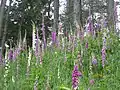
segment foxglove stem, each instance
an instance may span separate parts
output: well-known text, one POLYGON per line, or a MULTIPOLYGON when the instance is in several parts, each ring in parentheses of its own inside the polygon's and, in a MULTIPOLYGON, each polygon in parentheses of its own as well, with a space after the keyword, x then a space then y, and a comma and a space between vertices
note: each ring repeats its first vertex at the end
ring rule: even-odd
POLYGON ((36 33, 35 23, 33 21, 32 24, 33 22, 33 26, 32 39, 32 47, 35 52, 35 45, 36 33))
POLYGON ((38 90, 37 85, 38 85, 38 81, 37 78, 34 84, 34 90, 38 90))
POLYGON ((31 51, 29 47, 29 54, 28 58, 27 71, 27 78, 29 74, 30 63, 32 54, 31 55, 31 51))
POLYGON ((38 52, 39 40, 38 42, 39 37, 38 33, 38 29, 37 28, 37 33, 36 42, 36 46, 35 50, 36 48, 35 53, 36 57, 38 57, 38 52))
POLYGON ((44 23, 42 23, 42 30, 44 43, 44 50, 46 47, 46 40, 45 35, 45 31, 44 26, 45 28, 44 23))

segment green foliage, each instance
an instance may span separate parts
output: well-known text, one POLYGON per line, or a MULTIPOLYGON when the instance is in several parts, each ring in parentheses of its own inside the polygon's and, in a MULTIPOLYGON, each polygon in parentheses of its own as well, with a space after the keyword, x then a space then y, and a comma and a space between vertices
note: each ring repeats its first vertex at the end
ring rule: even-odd
MULTIPOLYGON (((76 47, 74 52, 68 52, 70 51, 66 50, 66 61, 65 58, 65 53, 64 51, 57 48, 51 47, 53 48, 48 48, 46 52, 44 53, 43 57, 42 64, 36 65, 36 58, 32 52, 32 57, 29 70, 29 74, 27 77, 26 73, 27 69, 28 55, 27 51, 21 53, 17 59, 16 61, 11 61, 10 64, 9 75, 8 73, 7 79, 8 83, 7 84, 7 90, 32 90, 34 87, 35 81, 38 80, 38 85, 37 83, 38 90, 72 90, 72 72, 74 65, 74 63, 77 59, 78 51, 80 51, 83 47, 83 54, 82 59, 83 63, 82 76, 83 77, 79 78, 79 90, 86 90, 89 88, 92 90, 114 90, 112 89, 119 90, 120 88, 120 76, 119 78, 120 72, 120 56, 119 58, 120 50, 120 39, 116 36, 114 34, 110 34, 110 35, 107 39, 107 62, 104 68, 103 69, 102 64, 101 60, 102 60, 101 56, 102 42, 102 38, 100 37, 93 39, 90 37, 86 37, 83 43, 78 43, 78 46, 76 47), (91 70, 90 68, 90 64, 92 59, 92 53, 94 53, 98 62, 97 66, 94 68, 93 66, 91 70), (92 86, 88 81, 92 79, 96 80, 95 81, 95 82, 92 86), (88 41, 88 47, 86 50, 85 45, 86 41, 88 41), (12 80, 13 78, 14 80, 14 81, 12 80), (92 71, 92 75, 91 73, 92 71)), ((3 87, 4 81, 4 77, 3 79, 4 73, 4 66, 1 66, 0 69, 1 74, 0 77, 0 89, 3 90, 4 86, 3 87)))

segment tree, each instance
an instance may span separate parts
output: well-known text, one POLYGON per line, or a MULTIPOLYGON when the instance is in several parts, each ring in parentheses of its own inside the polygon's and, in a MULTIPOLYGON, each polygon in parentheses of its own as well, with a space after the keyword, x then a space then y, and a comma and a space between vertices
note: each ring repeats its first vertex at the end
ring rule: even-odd
MULTIPOLYGON (((2 36, 1 37, 2 33, 2 25, 3 21, 4 11, 6 3, 7 0, 2 0, 1 2, 0 15, 0 44, 1 44, 1 40, 2 36)), ((1 45, 0 46, 1 48, 1 45)))
POLYGON ((108 6, 108 22, 109 24, 108 23, 109 26, 110 31, 112 29, 114 29, 114 0, 107 0, 108 6), (112 26, 112 27, 111 28, 111 26, 112 26))
POLYGON ((59 17, 59 0, 54 0, 54 23, 53 28, 56 33, 58 33, 58 29, 59 17))
POLYGON ((81 6, 81 0, 74 0, 74 23, 76 27, 80 29, 81 25, 81 20, 82 22, 81 18, 82 20, 82 13, 81 9, 82 11, 81 6))
MULTIPOLYGON (((27 43, 30 47, 32 45, 31 41, 32 35, 32 24, 31 20, 32 21, 36 24, 36 28, 37 26, 39 30, 40 38, 42 38, 41 29, 42 19, 42 15, 41 11, 45 10, 44 11, 44 13, 43 13, 45 17, 45 29, 48 35, 48 29, 47 27, 51 25, 51 21, 53 20, 50 20, 51 16, 51 14, 49 12, 51 11, 50 4, 54 1, 52 0, 47 1, 49 0, 16 0, 16 2, 12 2, 12 4, 9 15, 8 20, 8 26, 6 36, 6 41, 12 37, 13 37, 13 43, 16 43, 19 35, 18 35, 21 29, 21 35, 24 36, 25 32, 26 29, 27 35, 27 43), (49 13, 48 17, 47 15, 46 17, 46 13, 49 13)), ((7 13, 8 9, 8 7, 6 7, 5 13, 7 13)), ((4 15, 4 19, 6 16, 7 15, 4 15)), ((10 43, 8 42, 7 42, 8 44, 10 43)), ((4 22, 6 22, 5 20, 4 22)), ((46 36, 48 36, 47 34, 46 36)), ((23 37, 21 38, 23 39, 23 37)), ((14 47, 14 44, 13 45, 14 47)))
POLYGON ((10 0, 8 8, 6 15, 5 24, 3 33, 2 42, 2 52, 3 54, 5 41, 7 30, 8 22, 10 9, 11 7, 12 0, 10 0))

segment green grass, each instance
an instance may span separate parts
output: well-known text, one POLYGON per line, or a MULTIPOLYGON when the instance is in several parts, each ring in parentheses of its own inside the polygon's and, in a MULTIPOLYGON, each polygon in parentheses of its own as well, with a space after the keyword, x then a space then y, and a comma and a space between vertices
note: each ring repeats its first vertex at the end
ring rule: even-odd
POLYGON ((36 65, 36 59, 34 55, 32 55, 31 64, 30 68, 29 69, 29 75, 27 78, 26 74, 27 68, 28 52, 26 51, 22 52, 19 56, 16 61, 14 61, 10 62, 10 66, 8 75, 7 76, 7 87, 4 86, 4 73, 5 71, 4 66, 0 66, 0 90, 33 90, 34 84, 37 76, 38 84, 38 90, 72 90, 72 71, 74 67, 74 62, 78 62, 77 56, 79 51, 83 50, 82 60, 83 64, 83 69, 81 70, 80 66, 79 69, 82 73, 82 77, 80 78, 79 79, 79 90, 86 90, 89 88, 92 90, 120 90, 120 55, 120 39, 116 36, 113 34, 111 34, 109 39, 108 37, 107 40, 107 57, 106 55, 107 62, 104 69, 102 66, 101 60, 102 60, 101 56, 102 42, 102 36, 93 39, 89 37, 89 38, 86 37, 84 41, 82 43, 78 41, 78 45, 75 47, 75 51, 74 52, 68 51, 66 48, 66 57, 67 59, 65 61, 65 50, 60 50, 62 49, 51 47, 53 48, 48 48, 47 51, 45 51, 42 62, 42 65, 36 65), (93 52, 98 61, 98 63, 97 67, 93 67, 92 71, 90 68, 90 64, 92 59, 91 53, 92 55, 93 52), (90 79, 94 79, 95 81, 94 85, 90 85, 89 82, 90 79), (87 39, 88 41, 88 49, 85 49, 85 45, 87 39), (12 77, 13 77, 15 82, 13 82, 12 77), (18 64, 18 69, 16 68, 17 66, 18 64))

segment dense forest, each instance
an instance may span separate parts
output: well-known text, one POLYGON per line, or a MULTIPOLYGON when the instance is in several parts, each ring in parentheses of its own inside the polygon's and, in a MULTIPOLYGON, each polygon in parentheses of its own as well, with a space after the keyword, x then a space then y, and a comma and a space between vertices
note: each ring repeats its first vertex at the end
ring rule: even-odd
POLYGON ((0 0, 0 74, 0 90, 114 90, 120 90, 120 79, 119 75, 120 67, 119 65, 120 61, 120 25, 120 0, 0 0))

